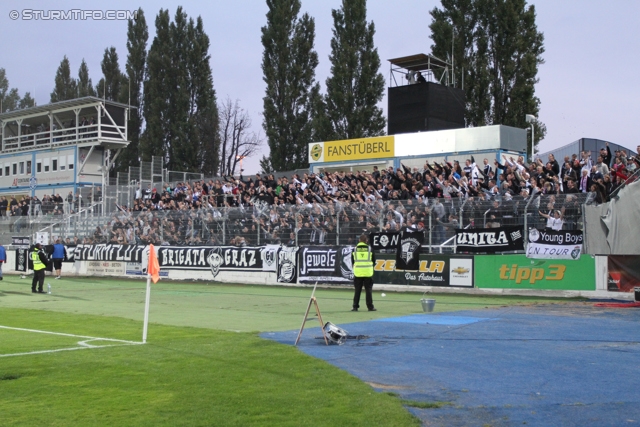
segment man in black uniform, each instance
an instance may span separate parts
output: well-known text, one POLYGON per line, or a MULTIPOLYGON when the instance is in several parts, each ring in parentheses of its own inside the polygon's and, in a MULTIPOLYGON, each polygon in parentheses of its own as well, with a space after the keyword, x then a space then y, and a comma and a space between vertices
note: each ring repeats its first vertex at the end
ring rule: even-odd
POLYGON ((33 264, 34 275, 32 283, 32 293, 44 293, 43 287, 44 283, 45 273, 45 268, 49 261, 47 256, 40 243, 36 243, 31 254, 31 259, 33 264), (35 289, 38 284, 38 290, 35 289))

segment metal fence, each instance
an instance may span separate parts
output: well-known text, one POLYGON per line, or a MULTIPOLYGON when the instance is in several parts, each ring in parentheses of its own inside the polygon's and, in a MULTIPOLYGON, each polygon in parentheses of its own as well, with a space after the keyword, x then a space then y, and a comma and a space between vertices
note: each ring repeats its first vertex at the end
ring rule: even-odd
POLYGON ((454 238, 456 228, 487 228, 505 226, 517 226, 543 228, 547 225, 547 217, 560 210, 564 229, 583 229, 583 207, 594 200, 593 192, 566 195, 552 195, 538 194, 528 198, 503 196, 462 199, 462 198, 384 201, 371 201, 359 203, 272 205, 256 200, 249 206, 216 208, 209 205, 200 209, 156 210, 133 212, 115 212, 109 215, 100 215, 94 205, 68 217, 62 222, 45 227, 52 237, 69 238, 69 242, 174 245, 226 245, 249 246, 269 244, 302 245, 342 245, 356 244, 361 233, 385 231, 419 230, 425 233, 424 242, 430 252, 451 252, 455 249, 454 238))

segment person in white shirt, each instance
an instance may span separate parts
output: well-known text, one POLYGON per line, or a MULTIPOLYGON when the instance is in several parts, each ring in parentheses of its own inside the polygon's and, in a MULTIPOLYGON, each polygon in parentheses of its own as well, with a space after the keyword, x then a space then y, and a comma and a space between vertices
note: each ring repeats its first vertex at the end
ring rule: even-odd
POLYGON ((560 210, 555 210, 547 214, 539 212, 541 216, 547 218, 547 223, 545 228, 550 229, 557 231, 561 231, 563 226, 562 214, 560 210))

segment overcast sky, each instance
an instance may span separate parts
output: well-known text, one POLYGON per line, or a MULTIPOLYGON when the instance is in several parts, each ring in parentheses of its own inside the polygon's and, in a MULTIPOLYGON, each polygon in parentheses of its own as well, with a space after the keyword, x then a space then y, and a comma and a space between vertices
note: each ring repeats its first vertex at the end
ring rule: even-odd
MULTIPOLYGON (((544 32, 545 62, 540 68, 536 94, 541 100, 540 120, 547 125, 547 138, 539 145, 540 151, 548 151, 584 137, 608 140, 633 149, 640 143, 637 130, 631 126, 640 115, 640 58, 640 2, 635 0, 577 1, 540 0, 531 2, 536 6, 538 30, 544 32)), ((19 89, 21 95, 30 90, 39 105, 48 103, 53 86, 55 73, 64 55, 68 57, 75 77, 82 59, 86 60, 94 86, 101 77, 100 63, 105 47, 116 46, 122 70, 126 61, 126 21, 108 21, 80 20, 54 21, 11 19, 11 11, 63 9, 84 9, 99 2, 61 1, 56 2, 3 0, 0 4, 0 68, 5 68, 10 85, 19 89)), ((264 90, 261 67, 262 46, 260 29, 266 22, 266 3, 260 0, 174 2, 169 0, 161 3, 173 16, 178 5, 182 5, 190 17, 202 16, 205 29, 211 40, 210 54, 215 89, 219 100, 228 97, 238 100, 253 118, 253 130, 264 136, 261 113, 264 90)), ((381 72, 389 82, 389 59, 413 54, 430 52, 429 11, 441 2, 432 0, 368 0, 368 20, 373 20, 376 28, 375 43, 382 61, 381 72)), ((329 60, 332 25, 331 10, 340 7, 339 0, 302 0, 302 10, 316 19, 316 48, 320 62, 315 75, 323 90, 330 68, 329 60)), ((94 10, 135 10, 139 6, 144 9, 150 33, 149 46, 155 34, 154 20, 159 8, 156 2, 144 1, 136 3, 112 0, 94 10)), ((247 173, 257 173, 260 154, 244 162, 247 173)), ((380 106, 386 110, 386 94, 380 106)), ((263 153, 269 152, 265 140, 263 153)))

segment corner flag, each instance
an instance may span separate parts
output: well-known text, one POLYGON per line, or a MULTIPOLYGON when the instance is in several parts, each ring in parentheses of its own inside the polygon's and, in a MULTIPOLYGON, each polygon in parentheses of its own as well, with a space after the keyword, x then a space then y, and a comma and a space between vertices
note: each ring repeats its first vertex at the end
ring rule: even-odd
POLYGON ((146 343, 147 335, 149 314, 150 296, 150 289, 151 291, 150 283, 152 279, 154 283, 157 283, 159 279, 159 264, 157 256, 154 245, 150 244, 149 247, 149 256, 147 270, 147 282, 146 289, 145 308, 143 326, 143 343, 146 343))
POLYGON ((160 266, 159 268, 159 263, 155 249, 154 245, 151 244, 149 250, 148 270, 148 274, 150 275, 153 282, 157 283, 160 277, 159 274, 160 266))

